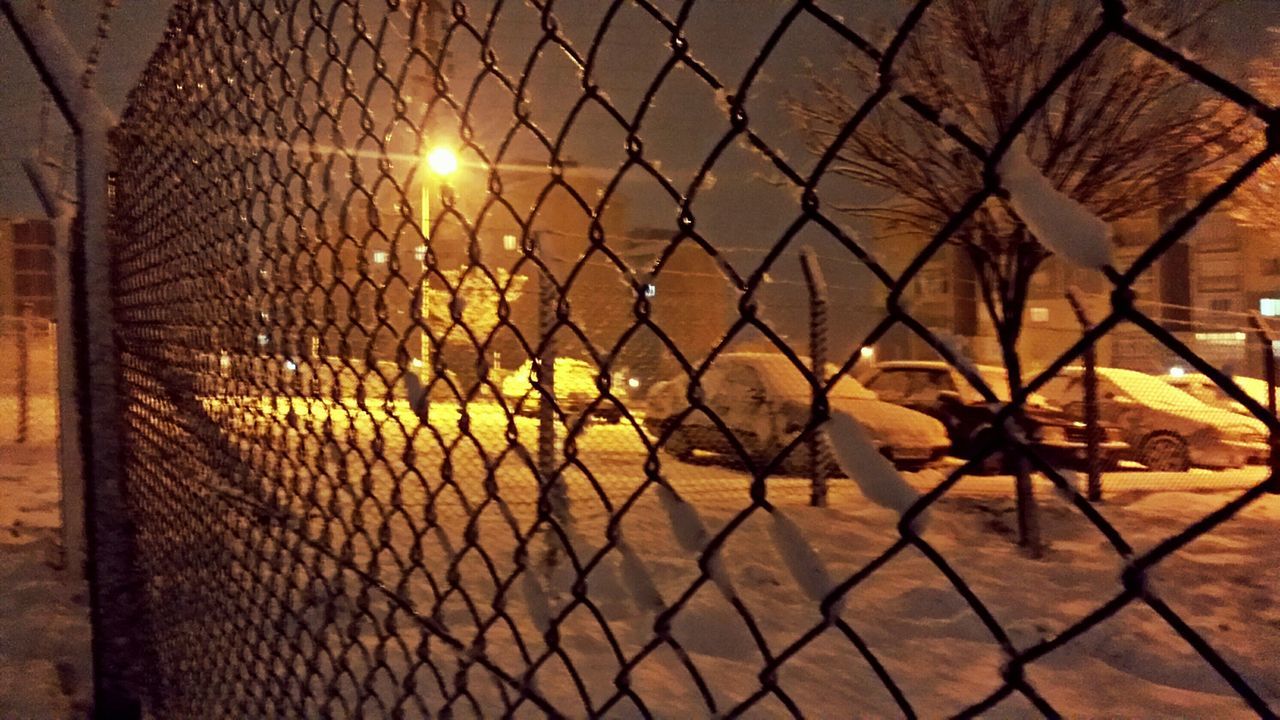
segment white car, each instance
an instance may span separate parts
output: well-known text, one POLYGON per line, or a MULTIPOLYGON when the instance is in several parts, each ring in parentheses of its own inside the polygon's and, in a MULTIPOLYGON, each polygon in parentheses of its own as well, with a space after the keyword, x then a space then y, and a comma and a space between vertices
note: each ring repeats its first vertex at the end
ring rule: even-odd
MULTIPOLYGON (((1251 462, 1263 462, 1268 453, 1267 427, 1259 420, 1208 405, 1157 377, 1136 371, 1113 368, 1097 368, 1099 417, 1104 421, 1118 426, 1136 454, 1136 459, 1152 470, 1183 471, 1193 466, 1212 468, 1238 467, 1251 462)), ((1083 414, 1083 368, 1069 367, 1044 385, 1041 392, 1072 414, 1083 414)))
MULTIPOLYGON (((727 353, 716 358, 701 380, 702 395, 711 411, 724 423, 754 460, 767 461, 792 442, 810 419, 812 389, 801 372, 787 357, 776 353, 727 353)), ((881 453, 901 468, 918 468, 944 455, 950 443, 944 425, 927 415, 882 401, 852 378, 844 377, 827 393, 832 410, 842 410, 864 425, 881 453)), ((645 424, 656 437, 671 431, 664 448, 678 457, 688 458, 698 450, 734 456, 738 453, 724 432, 704 414, 695 411, 677 423, 677 414, 688 407, 686 381, 678 378, 653 385, 645 424)), ((808 443, 803 443, 791 452, 784 467, 791 472, 808 466, 808 443)))
MULTIPOLYGON (((596 382, 600 374, 598 369, 583 360, 558 356, 555 363, 554 390, 557 405, 562 412, 573 414, 581 413, 602 394, 596 382)), ((540 406, 541 393, 534 385, 537 377, 531 361, 526 361, 515 371, 504 378, 501 385, 502 394, 518 415, 537 415, 540 406)), ((592 409, 592 416, 610 422, 617 422, 622 418, 621 410, 612 402, 602 401, 592 409)), ((612 395, 623 398, 626 394, 626 388, 614 386, 609 389, 612 395)))
MULTIPOLYGON (((1244 414, 1251 414, 1244 406, 1229 395, 1207 376, 1197 373, 1188 373, 1179 376, 1167 375, 1162 378, 1170 384, 1181 389, 1205 403, 1222 409, 1244 414)), ((1268 404, 1269 387, 1266 381, 1261 379, 1234 375, 1231 379, 1249 396, 1265 408, 1268 404)))

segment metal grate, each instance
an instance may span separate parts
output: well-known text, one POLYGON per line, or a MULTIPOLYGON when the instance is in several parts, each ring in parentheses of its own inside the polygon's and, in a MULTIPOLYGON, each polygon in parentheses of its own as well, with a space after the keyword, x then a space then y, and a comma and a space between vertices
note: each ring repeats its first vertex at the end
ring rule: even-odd
MULTIPOLYGON (((707 2, 212 0, 180 4, 115 133, 114 272, 122 385, 125 477, 146 610, 147 701, 161 717, 657 716, 982 713, 998 706, 1056 715, 1076 708, 1037 681, 1039 671, 1119 613, 1145 606, 1184 641, 1200 667, 1261 716, 1272 714, 1264 691, 1147 580, 1150 572, 1266 494, 1266 480, 1141 552, 1067 477, 1010 434, 944 475, 913 476, 926 490, 900 517, 873 513, 850 482, 831 481, 828 509, 807 510, 808 485, 787 470, 828 416, 828 396, 886 334, 905 328, 994 398, 943 332, 902 300, 909 287, 1002 191, 996 165, 1072 77, 1112 45, 1158 64, 1251 122, 1269 128, 1276 111, 1132 20, 1119 2, 1104 2, 1006 124, 988 136, 968 130, 952 109, 899 84, 896 65, 947 3, 916 2, 882 33, 836 16, 829 3, 793 2, 745 17, 707 2), (1091 594, 1039 638, 1022 634, 992 602, 1000 578, 977 580, 947 531, 955 490, 1001 444, 1067 495, 1057 518, 1087 526, 1121 574, 1079 585, 1091 594), (900 272, 888 270, 835 209, 848 200, 832 182, 835 153, 890 106, 927 132, 944 133, 978 180, 957 206, 937 208, 937 224, 900 272), (839 49, 876 77, 816 156, 782 149, 799 132, 766 90, 800 65, 774 65, 797 44, 839 49), (741 348, 779 357, 817 397, 784 441, 761 452, 750 434, 720 418, 711 375, 741 348), (974 630, 963 647, 990 660, 941 694, 920 681, 923 647, 863 620, 896 601, 881 582, 935 589, 974 630), (819 244, 840 331, 857 334, 833 353, 842 366, 827 379, 811 374, 803 283, 794 256, 800 243, 819 244), (676 460, 666 451, 695 422, 724 446, 737 468, 676 460), (746 205, 767 205, 774 219, 743 239, 721 230, 746 205), (821 688, 794 669, 830 671, 821 688), (782 558, 756 561, 769 546, 782 558)), ((994 428, 1020 415, 1025 397, 1117 327, 1138 328, 1225 388, 1273 431, 1278 421, 1133 301, 1131 288, 1210 211, 1280 150, 1260 129, 1256 151, 1169 221, 1125 271, 1109 271, 1110 307, 995 415, 994 428)), ((1011 545, 993 532, 975 542, 1011 545)))

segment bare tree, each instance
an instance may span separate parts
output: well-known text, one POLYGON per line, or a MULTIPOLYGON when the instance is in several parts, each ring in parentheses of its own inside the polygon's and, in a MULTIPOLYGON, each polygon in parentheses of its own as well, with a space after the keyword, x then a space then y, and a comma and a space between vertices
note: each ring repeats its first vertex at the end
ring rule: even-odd
MULTIPOLYGON (((829 171, 888 197, 884 202, 835 205, 850 216, 873 220, 884 233, 931 237, 984 185, 985 159, 942 129, 948 126, 987 150, 1015 130, 1015 121, 1035 95, 1102 20, 1097 0, 944 0, 931 6, 903 48, 890 77, 897 95, 884 99, 840 148, 829 171), (926 120, 921 106, 937 112, 936 121, 926 120)), ((1224 113, 1222 102, 1207 102, 1187 76, 1114 35, 1096 48, 1018 131, 1032 161, 1056 187, 1108 222, 1142 214, 1168 204, 1170 188, 1183 188, 1186 178, 1218 160, 1223 152, 1205 152, 1228 143, 1235 120, 1224 113)), ((952 237, 972 263, 981 301, 995 329, 1013 393, 1023 386, 1017 349, 1031 277, 1050 252, 1025 229, 1006 201, 997 196, 983 205, 952 237)), ((841 72, 810 72, 813 93, 788 105, 813 154, 826 153, 881 81, 876 61, 861 52, 848 55, 841 72)), ((1204 44, 1199 22, 1211 8, 1170 0, 1158 8, 1146 3, 1144 22, 1162 29, 1167 39, 1193 48, 1204 44)))
MULTIPOLYGON (((1275 238, 1280 231, 1280 206, 1275 202, 1280 188, 1280 161, 1273 159, 1260 167, 1251 179, 1234 191, 1229 201, 1228 214, 1243 226, 1261 231, 1265 234, 1275 238)), ((1258 94, 1264 102, 1273 103, 1280 101, 1280 28, 1270 28, 1270 41, 1268 52, 1254 59, 1248 66, 1248 88, 1258 94)), ((1236 161, 1264 150, 1267 143, 1266 134, 1255 125, 1240 125, 1239 131, 1226 148, 1237 152, 1236 161)), ((1235 168, 1231 162, 1212 168, 1204 174, 1204 181, 1210 183, 1220 182, 1235 168)))

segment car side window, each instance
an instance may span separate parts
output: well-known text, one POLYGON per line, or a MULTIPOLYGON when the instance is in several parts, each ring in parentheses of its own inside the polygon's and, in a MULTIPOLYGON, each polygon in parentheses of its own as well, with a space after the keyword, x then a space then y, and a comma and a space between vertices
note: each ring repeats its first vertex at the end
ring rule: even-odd
POLYGON ((1058 376, 1049 380, 1039 392, 1053 402, 1061 404, 1082 399, 1083 395, 1083 384, 1081 378, 1066 376, 1058 376))
POLYGON ((930 403, 937 401, 940 393, 947 391, 954 391, 955 387, 949 372, 945 370, 921 370, 910 372, 906 393, 906 398, 912 401, 930 403))
POLYGON ((763 383, 754 369, 743 365, 732 366, 726 376, 727 384, 726 391, 736 393, 747 399, 763 397, 764 392, 763 383))
POLYGON ((877 374, 866 383, 867 387, 876 393, 880 399, 889 402, 900 402, 906 399, 910 379, 907 373, 902 371, 886 370, 877 374))

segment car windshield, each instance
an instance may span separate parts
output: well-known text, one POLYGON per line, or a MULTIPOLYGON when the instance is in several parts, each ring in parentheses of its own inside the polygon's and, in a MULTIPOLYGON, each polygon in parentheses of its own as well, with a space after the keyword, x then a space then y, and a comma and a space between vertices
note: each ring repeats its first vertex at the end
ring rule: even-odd
POLYGON ((1151 407, 1184 408, 1200 409, 1204 407, 1204 403, 1182 390, 1156 377, 1133 371, 1113 370, 1105 373, 1106 379, 1110 381, 1121 391, 1133 399, 1151 407))
MULTIPOLYGON (((1235 411, 1248 414, 1248 410, 1239 402, 1222 388, 1204 375, 1191 376, 1196 379, 1199 396, 1207 402, 1229 408, 1235 411)), ((1235 376, 1231 379, 1249 396, 1265 408, 1269 402, 1269 389, 1265 380, 1249 377, 1235 376)), ((1185 386, 1174 382, 1180 389, 1185 386)))

